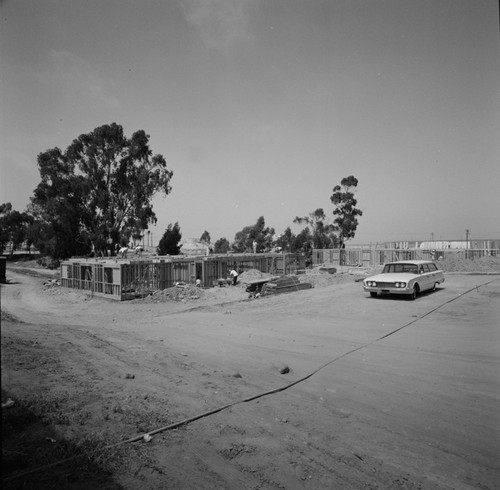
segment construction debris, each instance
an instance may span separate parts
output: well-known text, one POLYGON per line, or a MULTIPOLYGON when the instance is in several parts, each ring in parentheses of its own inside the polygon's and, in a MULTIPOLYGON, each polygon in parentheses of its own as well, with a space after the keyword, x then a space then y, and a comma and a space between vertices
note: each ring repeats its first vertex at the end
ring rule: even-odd
POLYGON ((337 268, 336 268, 332 266, 320 266, 319 269, 320 272, 325 272, 330 274, 334 274, 337 272, 337 268))
POLYGON ((176 286, 162 290, 157 290, 143 299, 144 302, 156 303, 168 301, 178 301, 197 300, 205 294, 203 289, 191 284, 179 283, 176 286))
POLYGON ((56 287, 60 287, 60 280, 56 279, 51 279, 49 280, 48 280, 43 283, 44 289, 48 289, 56 287))

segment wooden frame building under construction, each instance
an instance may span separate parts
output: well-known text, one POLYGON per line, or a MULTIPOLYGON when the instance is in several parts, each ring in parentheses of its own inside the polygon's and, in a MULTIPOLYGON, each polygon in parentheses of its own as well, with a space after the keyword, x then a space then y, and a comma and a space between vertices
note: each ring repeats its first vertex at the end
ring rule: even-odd
POLYGON ((160 256, 128 259, 124 258, 73 258, 61 263, 61 287, 88 291, 95 295, 117 300, 123 300, 146 296, 156 291, 172 287, 179 282, 194 284, 199 278, 202 287, 212 287, 218 285, 219 280, 227 278, 231 269, 237 270, 239 274, 249 270, 256 270, 278 276, 295 273, 299 269, 304 268, 303 259, 299 254, 289 254, 266 253, 262 254, 234 254, 195 256, 160 256))

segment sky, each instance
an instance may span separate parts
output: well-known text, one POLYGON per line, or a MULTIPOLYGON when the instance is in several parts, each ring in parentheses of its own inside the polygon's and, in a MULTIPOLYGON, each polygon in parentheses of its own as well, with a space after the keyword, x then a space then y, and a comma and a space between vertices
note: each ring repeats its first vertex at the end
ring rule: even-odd
POLYGON ((65 150, 75 138, 104 124, 119 123, 128 137, 141 128, 149 135, 152 152, 163 154, 173 175, 171 194, 153 199, 158 222, 151 230, 156 243, 169 225, 178 221, 183 238, 199 238, 206 229, 214 242, 221 237, 233 242, 236 232, 255 224, 260 215, 280 235, 289 225, 296 234, 301 230, 292 221, 323 208, 329 220, 333 220, 332 189, 350 174, 358 179, 356 197, 362 213, 353 243, 411 240, 449 240, 469 238, 500 238, 500 72, 499 5, 495 0, 0 0, 0 203, 11 202, 15 210, 23 211, 40 180, 36 155, 55 146, 65 150))

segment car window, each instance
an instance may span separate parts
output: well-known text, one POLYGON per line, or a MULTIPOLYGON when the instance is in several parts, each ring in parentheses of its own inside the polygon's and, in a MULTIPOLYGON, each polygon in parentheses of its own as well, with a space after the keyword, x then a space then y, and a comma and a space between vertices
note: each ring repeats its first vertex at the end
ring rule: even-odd
POLYGON ((428 264, 428 265, 431 272, 438 270, 436 264, 432 263, 428 264))
POLYGON ((412 264, 399 263, 397 264, 387 264, 384 266, 383 273, 410 273, 417 274, 418 272, 418 268, 416 265, 412 264))
POLYGON ((424 263, 423 268, 424 273, 428 273, 430 272, 429 265, 430 264, 425 264, 424 263))

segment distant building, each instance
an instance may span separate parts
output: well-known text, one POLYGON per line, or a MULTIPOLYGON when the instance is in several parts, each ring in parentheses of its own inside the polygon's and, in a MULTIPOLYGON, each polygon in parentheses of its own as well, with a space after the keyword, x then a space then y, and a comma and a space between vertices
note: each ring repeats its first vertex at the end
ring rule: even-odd
POLYGON ((187 238, 180 241, 181 251, 179 252, 183 255, 192 256, 209 255, 210 249, 210 244, 203 243, 196 239, 192 238, 187 238))

